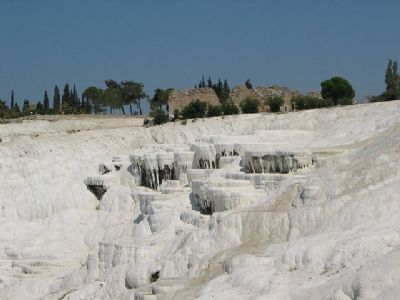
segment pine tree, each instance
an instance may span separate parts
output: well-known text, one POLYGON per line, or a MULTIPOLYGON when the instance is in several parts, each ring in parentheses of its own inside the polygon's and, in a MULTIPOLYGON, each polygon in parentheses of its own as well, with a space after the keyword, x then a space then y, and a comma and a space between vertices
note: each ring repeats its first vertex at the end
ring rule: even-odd
POLYGON ((210 75, 207 81, 207 87, 212 88, 212 81, 210 77, 210 75))
POLYGON ((44 109, 44 113, 46 113, 46 115, 49 111, 49 100, 48 95, 46 89, 45 91, 43 103, 44 109))
POLYGON ((206 85, 205 80, 203 75, 202 78, 202 79, 199 84, 199 88, 203 88, 207 86, 206 85))
POLYGON ((11 98, 11 103, 10 108, 12 109, 14 106, 14 92, 12 89, 11 98))
POLYGON ((55 85, 53 101, 53 105, 54 113, 56 114, 60 113, 61 107, 61 102, 59 89, 57 85, 55 85))

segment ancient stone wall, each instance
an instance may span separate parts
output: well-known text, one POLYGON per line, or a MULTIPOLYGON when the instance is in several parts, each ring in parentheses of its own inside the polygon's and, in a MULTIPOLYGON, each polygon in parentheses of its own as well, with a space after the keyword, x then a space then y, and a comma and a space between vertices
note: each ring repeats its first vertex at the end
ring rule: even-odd
MULTIPOLYGON (((281 111, 293 111, 291 100, 301 94, 297 91, 293 90, 283 86, 263 86, 253 89, 249 89, 244 85, 238 85, 233 88, 230 93, 229 99, 239 106, 241 102, 247 97, 253 97, 258 99, 261 104, 260 111, 270 111, 269 107, 266 103, 266 99, 270 97, 279 96, 284 99, 284 103, 281 107, 281 111)), ((219 100, 213 89, 205 87, 205 88, 190 89, 183 91, 175 90, 171 92, 168 102, 169 108, 169 112, 173 113, 176 108, 180 110, 189 103, 198 99, 206 102, 212 105, 216 105, 220 104, 219 100)), ((311 92, 306 95, 311 95, 315 97, 321 97, 319 92, 311 92)))
POLYGON ((183 91, 177 90, 173 90, 170 95, 168 100, 169 112, 173 113, 176 108, 180 110, 192 101, 199 100, 204 101, 212 105, 216 105, 220 104, 219 99, 213 89, 205 87, 207 88, 190 89, 183 91))
POLYGON ((284 99, 284 103, 281 108, 281 111, 291 111, 292 109, 291 99, 299 94, 299 92, 288 89, 290 88, 279 86, 272 86, 268 87, 264 86, 253 89, 247 89, 246 86, 236 86, 231 90, 230 98, 235 104, 239 105, 241 101, 248 97, 254 97, 260 100, 261 104, 261 111, 269 111, 269 107, 265 103, 266 99, 270 97, 279 96, 284 99))

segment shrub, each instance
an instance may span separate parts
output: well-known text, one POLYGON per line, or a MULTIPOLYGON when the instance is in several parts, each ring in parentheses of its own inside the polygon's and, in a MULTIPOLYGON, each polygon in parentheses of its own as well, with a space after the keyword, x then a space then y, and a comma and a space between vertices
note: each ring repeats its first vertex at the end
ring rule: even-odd
POLYGON ((156 125, 160 125, 165 123, 169 121, 169 117, 167 113, 163 110, 161 108, 157 108, 159 109, 153 110, 150 114, 150 116, 154 118, 154 119, 153 123, 156 125))
POLYGON ((239 114, 239 107, 236 105, 231 101, 227 101, 221 106, 223 114, 226 115, 230 115, 239 114))
POLYGON ((274 96, 276 97, 269 97, 266 102, 266 104, 270 106, 271 113, 272 112, 278 112, 280 111, 280 107, 282 106, 284 102, 283 98, 279 96, 274 96))
POLYGON ((316 108, 327 107, 332 105, 332 102, 328 99, 324 99, 307 95, 300 95, 291 100, 294 103, 296 111, 297 110, 312 109, 316 108))
POLYGON ((211 117, 220 116, 222 115, 222 109, 221 105, 215 105, 217 106, 210 105, 208 106, 207 117, 211 117))
POLYGON ((250 97, 246 97, 245 99, 241 101, 240 106, 241 109, 243 113, 258 113, 259 109, 260 101, 256 98, 250 97))
POLYGON ((183 119, 202 118, 206 116, 207 104, 206 102, 198 100, 196 100, 191 102, 183 108, 181 113, 183 118, 183 119))

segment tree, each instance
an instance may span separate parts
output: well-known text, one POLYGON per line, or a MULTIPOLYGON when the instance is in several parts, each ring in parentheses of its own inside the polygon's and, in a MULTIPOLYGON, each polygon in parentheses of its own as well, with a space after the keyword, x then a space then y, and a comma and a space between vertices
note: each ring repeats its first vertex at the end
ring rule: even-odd
POLYGON ((10 107, 13 108, 14 106, 14 102, 15 104, 14 99, 14 92, 12 89, 11 98, 11 102, 10 107))
POLYGON ((38 114, 45 114, 45 109, 43 104, 40 101, 36 104, 35 111, 38 114))
POLYGON ((385 76, 386 90, 380 97, 387 101, 398 99, 400 99, 400 76, 398 73, 398 64, 390 59, 388 64, 386 70, 385 76))
POLYGON ((222 88, 222 90, 219 97, 221 103, 223 103, 227 101, 229 97, 230 93, 230 89, 228 83, 227 84, 227 79, 225 79, 222 88))
POLYGON ((338 105, 339 99, 347 98, 348 99, 353 99, 355 95, 355 92, 351 84, 345 79, 339 76, 335 76, 328 80, 323 81, 321 84, 321 94, 324 99, 331 99, 333 104, 334 105, 338 105))
POLYGON ((250 79, 247 79, 245 82, 245 87, 246 85, 247 89, 252 89, 252 85, 250 81, 250 79))
POLYGON ((206 87, 206 85, 205 80, 203 75, 202 78, 199 83, 198 88, 202 88, 206 87))
POLYGON ((259 109, 260 102, 257 98, 251 97, 246 97, 245 99, 241 101, 240 106, 241 109, 243 113, 258 113, 259 109))
POLYGON ((150 101, 150 107, 153 111, 154 110, 158 108, 162 108, 162 106, 164 106, 168 105, 168 102, 170 94, 174 89, 170 88, 165 90, 157 88, 154 92, 154 96, 153 97, 150 101))
POLYGON ((63 91, 61 107, 62 107, 62 111, 67 114, 69 114, 73 112, 73 108, 71 104, 71 93, 70 88, 68 83, 66 83, 64 87, 64 91, 63 91))
POLYGON ((9 113, 9 109, 4 101, 0 100, 0 118, 4 118, 7 117, 8 113, 9 113))
POLYGON ((201 118, 205 117, 207 108, 207 103, 203 101, 200 100, 196 100, 191 102, 183 108, 181 113, 184 120, 185 119, 197 118, 201 118))
POLYGON ((55 114, 59 114, 61 109, 61 102, 59 89, 57 85, 55 85, 53 100, 53 106, 54 112, 55 114))
POLYGON ((25 99, 23 103, 23 107, 22 111, 23 115, 28 115, 32 112, 31 107, 29 101, 30 100, 25 99))
POLYGON ((43 101, 44 113, 49 113, 49 100, 48 95, 46 90, 45 89, 44 99, 43 101))
POLYGON ((83 93, 86 99, 87 107, 93 107, 94 113, 96 114, 100 113, 104 111, 104 109, 103 104, 104 106, 103 97, 103 90, 93 86, 88 88, 83 93))
POLYGON ((210 75, 207 81, 207 87, 211 88, 213 84, 210 75))
POLYGON ((276 97, 269 97, 267 100, 266 104, 270 106, 271 113, 272 112, 278 112, 280 111, 280 107, 282 106, 284 102, 283 98, 279 96, 274 96, 276 97))
POLYGON ((141 99, 148 98, 147 94, 144 91, 144 85, 140 82, 134 82, 133 87, 133 98, 136 102, 137 103, 137 107, 139 110, 140 115, 142 115, 141 100, 141 99))
POLYGON ((141 116, 142 114, 141 103, 141 99, 147 98, 148 97, 144 91, 144 86, 141 82, 129 81, 121 81, 120 89, 122 90, 122 95, 124 104, 129 104, 130 106, 130 111, 132 115, 133 113, 131 104, 135 104, 139 110, 141 116))
POLYGON ((121 106, 123 110, 123 99, 121 95, 121 90, 120 88, 108 87, 102 94, 102 102, 107 104, 109 106, 111 114, 113 114, 113 109, 117 108, 121 108, 121 106))
POLYGON ((76 113, 78 112, 78 109, 80 105, 80 99, 79 99, 77 91, 75 85, 74 85, 72 90, 71 91, 71 105, 73 109, 73 112, 76 113))

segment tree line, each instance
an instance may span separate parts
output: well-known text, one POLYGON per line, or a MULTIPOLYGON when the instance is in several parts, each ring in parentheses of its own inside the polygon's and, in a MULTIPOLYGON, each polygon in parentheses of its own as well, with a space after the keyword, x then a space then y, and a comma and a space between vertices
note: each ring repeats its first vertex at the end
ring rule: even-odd
POLYGON ((124 115, 126 114, 124 106, 128 105, 130 109, 130 114, 134 114, 133 105, 135 105, 138 113, 142 114, 142 109, 141 100, 149 98, 144 91, 144 86, 141 82, 129 81, 122 81, 119 83, 111 79, 105 81, 105 88, 103 89, 92 86, 87 88, 80 96, 74 84, 73 88, 66 82, 61 95, 59 87, 55 85, 53 96, 52 106, 46 89, 44 93, 43 100, 33 103, 25 98, 21 108, 15 99, 14 91, 11 92, 11 97, 10 106, 7 105, 5 101, 0 100, 0 118, 15 118, 27 116, 35 114, 96 114, 109 112, 112 114, 116 109, 120 109, 124 115))
MULTIPOLYGON (((101 88, 93 86, 86 88, 80 96, 75 86, 71 86, 66 82, 61 95, 60 88, 56 85, 54 89, 52 105, 47 91, 44 91, 43 101, 34 102, 24 99, 22 106, 15 100, 14 91, 11 92, 11 99, 9 107, 5 101, 0 100, 0 118, 14 118, 36 114, 90 114, 109 113, 113 114, 116 110, 120 110, 123 114, 127 114, 124 107, 129 106, 129 114, 143 114, 142 105, 143 100, 149 101, 152 115, 162 115, 163 120, 167 120, 168 100, 173 88, 163 89, 156 88, 152 99, 145 93, 143 84, 137 81, 127 80, 118 82, 111 79, 104 81, 105 87, 101 88)), ((298 96, 291 100, 293 107, 297 110, 352 104, 355 93, 350 83, 344 78, 336 76, 321 83, 321 97, 306 95, 298 96)), ((207 116, 224 114, 224 109, 227 114, 238 111, 229 100, 231 90, 226 79, 213 82, 210 76, 205 80, 204 75, 195 88, 210 88, 214 90, 220 101, 220 106, 206 108, 207 116)), ((398 63, 390 59, 387 65, 384 80, 387 88, 380 95, 368 97, 368 102, 390 101, 400 99, 400 76, 398 72, 398 63)), ((247 99, 245 103, 241 104, 242 111, 255 111, 254 107, 259 107, 254 99, 247 99)), ((278 108, 280 99, 271 99, 269 105, 272 111, 278 108)), ((248 78, 244 84, 248 89, 252 89, 252 84, 248 78)))

